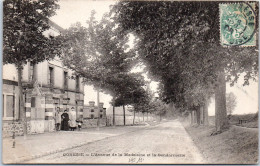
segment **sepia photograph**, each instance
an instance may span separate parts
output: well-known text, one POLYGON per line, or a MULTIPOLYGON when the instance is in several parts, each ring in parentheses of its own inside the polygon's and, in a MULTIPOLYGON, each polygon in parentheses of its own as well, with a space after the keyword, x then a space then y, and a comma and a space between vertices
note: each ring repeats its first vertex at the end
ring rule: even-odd
POLYGON ((150 1, 91 0, 2 0, 3 35, 2 58, 2 164, 157 164, 259 164, 259 154, 258 105, 259 45, 259 1, 194 1, 154 0, 150 1))

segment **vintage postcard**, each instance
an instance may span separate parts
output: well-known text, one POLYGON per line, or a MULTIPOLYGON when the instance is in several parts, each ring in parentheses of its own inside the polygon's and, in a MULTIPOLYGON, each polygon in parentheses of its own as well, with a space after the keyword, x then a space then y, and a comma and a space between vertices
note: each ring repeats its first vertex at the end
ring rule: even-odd
POLYGON ((259 7, 259 1, 253 1, 122 1, 106 0, 102 1, 88 0, 3 0, 3 11, 2 106, 2 164, 9 164, 257 164, 259 159, 258 136, 258 101, 259 7))

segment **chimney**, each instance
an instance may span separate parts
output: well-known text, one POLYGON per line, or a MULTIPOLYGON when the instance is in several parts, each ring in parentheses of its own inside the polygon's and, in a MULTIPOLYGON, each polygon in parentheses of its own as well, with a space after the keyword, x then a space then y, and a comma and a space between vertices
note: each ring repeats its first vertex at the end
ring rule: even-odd
POLYGON ((89 106, 94 107, 95 103, 94 101, 89 101, 89 106))
POLYGON ((103 108, 104 104, 105 103, 101 102, 99 104, 99 108, 103 108))
POLYGON ((106 116, 106 108, 103 108, 103 115, 106 116))

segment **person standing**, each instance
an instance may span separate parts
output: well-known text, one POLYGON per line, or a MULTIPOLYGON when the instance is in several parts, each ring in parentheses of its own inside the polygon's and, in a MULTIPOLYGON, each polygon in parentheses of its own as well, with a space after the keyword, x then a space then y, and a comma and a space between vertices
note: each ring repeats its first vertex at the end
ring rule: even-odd
POLYGON ((55 121, 56 131, 59 131, 60 130, 61 120, 60 108, 58 107, 56 108, 55 117, 55 121))
POLYGON ((79 118, 79 120, 76 120, 78 127, 79 132, 80 131, 82 127, 83 122, 82 118, 79 118))
POLYGON ((61 124, 61 130, 63 130, 68 131, 69 129, 69 114, 67 112, 69 111, 65 110, 64 111, 64 112, 61 116, 62 121, 61 124))
POLYGON ((76 128, 77 123, 76 122, 76 113, 74 107, 72 107, 70 111, 70 127, 71 131, 74 131, 76 128))

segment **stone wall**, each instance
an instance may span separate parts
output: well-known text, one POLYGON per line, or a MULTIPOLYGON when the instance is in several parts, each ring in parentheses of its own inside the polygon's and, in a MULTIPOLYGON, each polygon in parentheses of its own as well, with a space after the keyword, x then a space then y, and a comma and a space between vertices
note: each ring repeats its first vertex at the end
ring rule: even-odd
MULTIPOLYGON (((98 119, 84 119, 83 122, 82 128, 86 128, 97 127, 97 123, 98 119)), ((100 118, 100 126, 102 126, 102 127, 106 126, 106 119, 102 118, 101 120, 100 118)))
MULTIPOLYGON (((140 124, 146 122, 152 121, 156 119, 152 116, 150 114, 147 118, 146 114, 144 117, 141 115, 136 115, 135 118, 135 124, 140 124)), ((123 115, 116 115, 115 118, 115 125, 119 126, 124 125, 124 119, 123 115)), ((134 116, 130 115, 131 116, 127 115, 129 116, 125 116, 125 121, 126 125, 133 125, 133 120, 134 116)), ((113 116, 111 115, 107 115, 107 126, 112 126, 113 124, 113 116)))
MULTIPOLYGON (((22 136, 23 134, 23 126, 22 122, 14 122, 14 124, 11 120, 10 122, 3 122, 2 125, 3 123, 2 130, 2 137, 4 138, 8 137, 12 137, 13 136, 14 128, 15 130, 15 136, 22 136)), ((31 134, 31 131, 30 122, 27 122, 27 133, 30 134, 31 134)))

